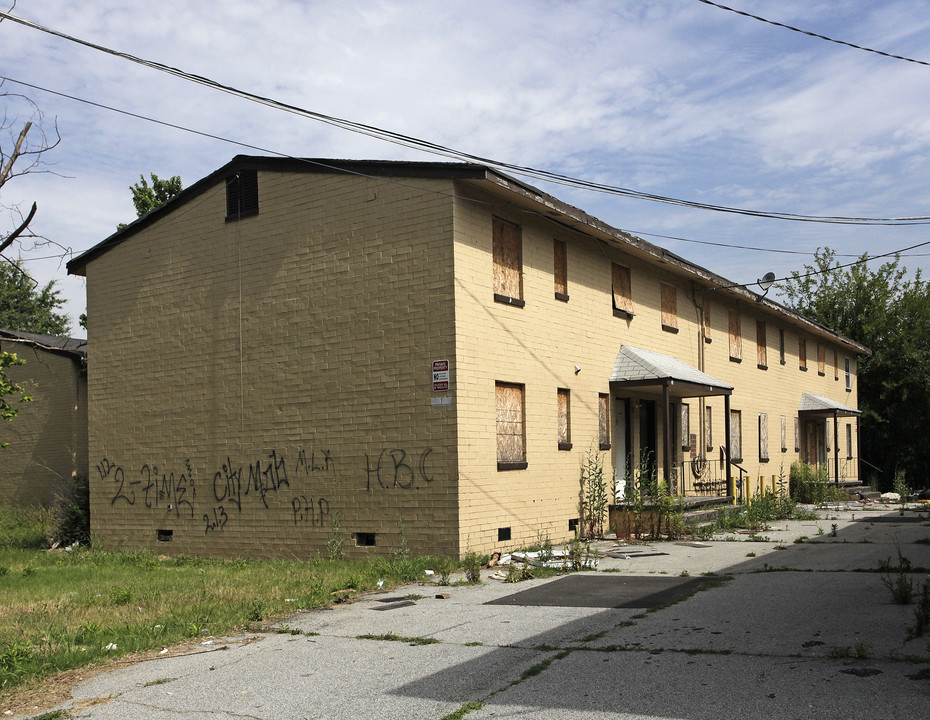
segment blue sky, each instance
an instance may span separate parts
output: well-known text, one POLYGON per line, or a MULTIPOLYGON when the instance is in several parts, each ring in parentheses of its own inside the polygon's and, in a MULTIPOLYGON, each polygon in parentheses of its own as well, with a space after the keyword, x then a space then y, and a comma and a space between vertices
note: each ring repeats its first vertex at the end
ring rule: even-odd
MULTIPOLYGON (((867 53, 762 23, 691 0, 531 1, 450 3, 334 0, 162 1, 155 5, 134 0, 18 0, 13 14, 66 34, 302 107, 411 135, 481 156, 666 196, 713 204, 801 214, 879 217, 930 215, 930 67, 867 53)), ((128 188, 142 174, 179 175, 188 186, 246 149, 7 82, 1 91, 26 94, 42 108, 46 131, 56 119, 62 140, 46 157, 51 173, 28 175, 5 185, 0 205, 39 203, 33 229, 77 254, 100 241, 135 216, 128 188)), ((292 156, 429 160, 436 157, 247 102, 5 20, 0 23, 0 74, 55 91, 292 156)), ((810 253, 822 245, 853 255, 883 253, 930 239, 930 227, 851 227, 751 218, 629 199, 530 181, 543 189, 617 227, 634 232, 736 282, 749 283, 771 270, 780 277, 812 260, 810 253), (766 248, 761 252, 664 239, 655 235, 766 248)), ((930 0, 870 1, 731 0, 724 4, 841 40, 930 62, 930 0)), ((84 310, 84 278, 67 277, 58 251, 26 241, 18 248, 34 278, 42 282, 57 279, 73 318, 84 310)), ((7 96, 4 109, 13 125, 29 118, 26 107, 7 96)), ((930 268, 930 255, 905 257, 908 269, 930 268)), ((3 235, 16 224, 7 212, 1 226, 3 235)))

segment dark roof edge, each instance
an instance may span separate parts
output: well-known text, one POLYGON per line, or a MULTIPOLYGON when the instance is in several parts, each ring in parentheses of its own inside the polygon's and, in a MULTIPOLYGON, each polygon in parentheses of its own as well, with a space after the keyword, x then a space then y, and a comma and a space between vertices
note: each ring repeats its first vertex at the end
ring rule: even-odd
POLYGON ((51 336, 33 333, 0 329, 0 340, 5 339, 17 342, 27 343, 51 352, 62 354, 81 359, 86 359, 87 349, 87 339, 58 336, 51 336))

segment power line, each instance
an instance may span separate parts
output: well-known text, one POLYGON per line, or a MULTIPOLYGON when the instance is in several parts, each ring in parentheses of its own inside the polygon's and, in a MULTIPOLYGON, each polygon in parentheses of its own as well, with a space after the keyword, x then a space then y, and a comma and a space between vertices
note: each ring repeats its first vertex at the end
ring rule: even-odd
POLYGON ((462 161, 473 162, 519 175, 582 189, 625 197, 712 211, 755 217, 802 222, 855 225, 917 225, 930 224, 930 216, 880 218, 807 215, 773 211, 763 211, 698 202, 588 181, 559 173, 513 164, 460 151, 440 144, 292 105, 230 86, 157 62, 147 60, 86 41, 0 11, 0 17, 89 48, 111 55, 244 99, 398 145, 462 161))
POLYGON ((923 61, 862 46, 803 29, 772 20, 708 0, 698 0, 698 2, 765 23, 792 31, 855 49, 876 54, 887 57, 925 66, 930 66, 930 62, 923 61))

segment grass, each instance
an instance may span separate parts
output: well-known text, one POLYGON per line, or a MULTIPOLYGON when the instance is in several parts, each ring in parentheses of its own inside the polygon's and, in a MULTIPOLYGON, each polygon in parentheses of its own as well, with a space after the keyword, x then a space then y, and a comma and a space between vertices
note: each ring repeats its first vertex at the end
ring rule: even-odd
POLYGON ((424 645, 440 643, 441 641, 435 638, 430 637, 404 636, 400 636, 393 633, 387 633, 378 635, 368 634, 358 635, 355 639, 360 639, 395 642, 402 642, 411 645, 424 645))
POLYGON ((424 570, 436 561, 429 557, 383 557, 358 561, 214 560, 181 556, 165 560, 149 552, 107 552, 91 548, 52 552, 12 547, 17 542, 33 542, 35 532, 27 526, 13 533, 6 524, 0 551, 0 691, 8 692, 28 681, 44 679, 60 671, 101 663, 130 653, 154 650, 196 637, 226 635, 259 624, 282 619, 298 610, 324 607, 376 588, 380 579, 387 588, 422 579, 424 570))

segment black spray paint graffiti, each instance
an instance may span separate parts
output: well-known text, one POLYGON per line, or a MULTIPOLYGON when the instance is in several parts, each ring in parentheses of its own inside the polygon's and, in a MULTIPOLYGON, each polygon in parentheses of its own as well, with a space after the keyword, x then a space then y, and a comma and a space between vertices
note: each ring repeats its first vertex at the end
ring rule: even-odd
POLYGON ((413 488, 418 478, 427 483, 432 483, 433 478, 427 471, 427 461, 433 449, 429 448, 419 454, 416 460, 403 449, 382 449, 374 465, 370 456, 365 453, 367 479, 366 488, 370 493, 375 483, 383 489, 399 488, 404 489, 413 488), (411 462, 415 464, 417 468, 412 467, 411 462))
POLYGON ((123 468, 116 465, 105 457, 96 467, 101 480, 102 481, 112 478, 112 480, 117 486, 117 490, 111 500, 111 505, 116 504, 120 500, 124 501, 130 505, 134 505, 136 497, 134 486, 141 484, 141 481, 130 481, 127 485, 123 468))
POLYGON ((329 502, 324 498, 319 498, 315 503, 312 498, 302 495, 291 500, 294 525, 304 523, 322 527, 324 526, 326 517, 330 515, 330 509, 329 502))
POLYGON ((175 515, 179 517, 182 505, 193 519, 195 513, 193 501, 196 497, 196 489, 193 477, 193 471, 189 459, 184 459, 186 473, 182 473, 176 478, 173 472, 168 473, 160 472, 157 465, 144 464, 139 472, 143 479, 144 503, 147 508, 157 508, 164 505, 168 512, 174 511, 175 515))

